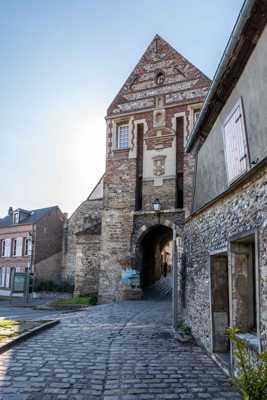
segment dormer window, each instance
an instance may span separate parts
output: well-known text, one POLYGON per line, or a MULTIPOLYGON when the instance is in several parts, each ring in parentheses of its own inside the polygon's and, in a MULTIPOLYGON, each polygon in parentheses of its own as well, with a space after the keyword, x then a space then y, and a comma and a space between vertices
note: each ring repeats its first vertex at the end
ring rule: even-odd
POLYGON ((128 124, 119 124, 117 130, 117 148, 120 149, 127 149, 129 146, 129 141, 128 137, 129 129, 128 124))
POLYGON ((20 220, 19 216, 20 218, 19 213, 19 212, 15 212, 13 216, 13 223, 15 224, 19 224, 19 218, 20 220))

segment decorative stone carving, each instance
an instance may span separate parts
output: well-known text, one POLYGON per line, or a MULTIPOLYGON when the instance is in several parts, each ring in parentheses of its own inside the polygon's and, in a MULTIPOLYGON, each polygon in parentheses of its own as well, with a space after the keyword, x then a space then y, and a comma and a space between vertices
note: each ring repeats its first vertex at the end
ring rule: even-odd
POLYGON ((155 107, 158 108, 162 108, 164 105, 164 96, 157 96, 155 99, 155 107))
POLYGON ((163 85, 165 80, 165 73, 161 70, 157 71, 156 70, 155 77, 155 83, 158 85, 163 85))
POLYGON ((164 175, 165 173, 165 165, 166 155, 160 155, 153 157, 153 174, 158 177, 164 175))
POLYGON ((175 131, 169 128, 164 127, 160 127, 158 128, 154 128, 147 131, 145 135, 145 142, 147 150, 160 149, 171 147, 172 147, 172 143, 175 136, 175 131))
POLYGON ((153 127, 164 127, 166 125, 165 118, 165 110, 155 110, 153 113, 153 127))

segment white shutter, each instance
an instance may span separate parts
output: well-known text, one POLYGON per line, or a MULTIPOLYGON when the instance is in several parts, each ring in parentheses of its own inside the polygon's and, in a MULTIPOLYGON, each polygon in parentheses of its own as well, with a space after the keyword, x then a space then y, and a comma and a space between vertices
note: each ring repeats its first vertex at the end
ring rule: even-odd
POLYGON ((247 169, 248 162, 248 158, 246 142, 246 137, 244 127, 244 123, 241 102, 239 101, 232 111, 230 115, 227 119, 224 126, 224 132, 225 152, 228 175, 228 179, 229 183, 230 183, 244 173, 247 169))
POLYGON ((5 257, 10 257, 11 255, 11 239, 5 239, 5 257))
POLYGON ((28 255, 30 256, 32 253, 32 240, 30 239, 28 239, 28 255))
POLYGON ((10 277, 11 269, 10 267, 6 267, 6 281, 5 286, 6 288, 10 288, 10 281, 11 275, 10 277))
POLYGON ((0 269, 0 287, 4 287, 5 281, 5 269, 6 268, 2 267, 0 269))
POLYGON ((23 238, 21 237, 19 238, 17 238, 16 256, 22 256, 22 252, 23 238))

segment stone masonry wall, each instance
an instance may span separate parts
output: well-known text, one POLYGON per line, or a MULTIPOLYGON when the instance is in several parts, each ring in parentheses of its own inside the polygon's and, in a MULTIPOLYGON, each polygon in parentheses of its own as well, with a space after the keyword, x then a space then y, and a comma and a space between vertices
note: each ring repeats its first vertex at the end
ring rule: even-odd
POLYGON ((153 210, 153 202, 156 198, 160 198, 161 206, 164 210, 168 209, 172 209, 176 208, 175 200, 176 198, 176 184, 175 186, 176 180, 174 179, 164 179, 161 187, 155 186, 153 181, 143 181, 143 210, 153 210))
POLYGON ((184 317, 187 324, 191 326, 193 334, 211 352, 210 296, 209 279, 209 264, 210 252, 227 247, 231 237, 258 231, 260 253, 259 254, 260 295, 261 301, 259 313, 260 317, 260 330, 262 339, 266 344, 267 332, 267 235, 266 231, 267 221, 267 165, 255 173, 252 177, 209 207, 201 211, 186 222, 184 233, 186 260, 186 303, 184 311, 184 317))
POLYGON ((120 159, 108 159, 107 166, 104 182, 104 201, 105 209, 103 210, 102 223, 101 250, 101 260, 99 282, 99 301, 106 303, 120 297, 121 266, 128 262, 130 254, 131 235, 133 227, 131 212, 135 206, 136 165, 136 159, 129 159, 125 156, 120 159))
POLYGON ((76 262, 75 285, 75 294, 80 295, 98 295, 98 288, 100 257, 100 244, 101 242, 99 234, 85 234, 87 233, 77 235, 76 242, 76 262))
POLYGON ((74 283, 75 269, 77 252, 76 241, 76 233, 82 231, 91 224, 95 224, 101 222, 101 217, 103 202, 103 200, 89 200, 87 199, 79 206, 69 219, 67 225, 65 228, 63 243, 64 241, 63 262, 63 279, 74 283))

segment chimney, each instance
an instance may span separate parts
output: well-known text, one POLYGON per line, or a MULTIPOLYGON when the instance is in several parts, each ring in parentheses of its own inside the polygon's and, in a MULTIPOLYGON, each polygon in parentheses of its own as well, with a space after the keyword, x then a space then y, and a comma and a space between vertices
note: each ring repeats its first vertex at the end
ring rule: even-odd
POLYGON ((13 215, 13 208, 10 206, 8 210, 8 215, 11 216, 13 215))

